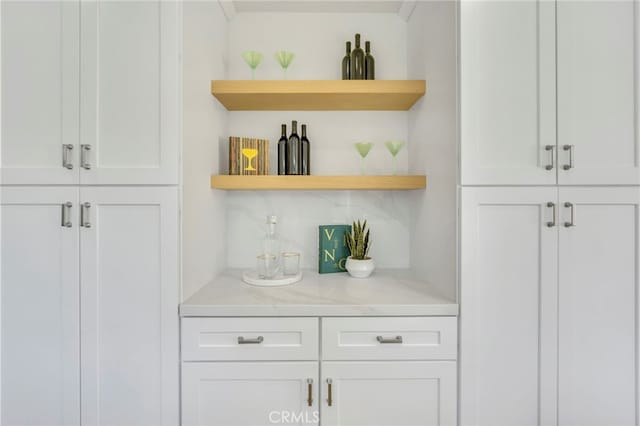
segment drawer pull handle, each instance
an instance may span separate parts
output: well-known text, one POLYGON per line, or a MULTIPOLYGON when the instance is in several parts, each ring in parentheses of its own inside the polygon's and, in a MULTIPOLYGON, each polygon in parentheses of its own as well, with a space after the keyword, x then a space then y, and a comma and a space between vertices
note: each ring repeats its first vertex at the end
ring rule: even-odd
POLYGON ((257 338, 245 339, 245 337, 241 336, 239 336, 237 340, 238 344, 261 344, 264 340, 263 336, 258 336, 257 338))
POLYGON ((333 402, 332 393, 332 379, 328 378, 330 379, 327 379, 328 391, 327 397, 328 396, 327 400, 328 406, 332 406, 333 402))
POLYGON ((382 344, 402 344, 403 342, 403 337, 401 336, 396 336, 393 338, 385 338, 382 336, 377 336, 377 341, 382 344))
POLYGON ((309 407, 311 407, 313 403, 312 394, 312 389, 313 379, 309 378, 307 380, 308 393, 307 402, 309 407))

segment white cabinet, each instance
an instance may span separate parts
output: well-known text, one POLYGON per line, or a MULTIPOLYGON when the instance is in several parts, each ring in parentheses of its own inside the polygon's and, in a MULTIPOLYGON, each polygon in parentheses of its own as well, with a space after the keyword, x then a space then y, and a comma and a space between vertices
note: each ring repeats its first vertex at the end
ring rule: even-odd
POLYGON ((556 180, 556 167, 547 170, 555 156, 556 135, 555 96, 555 3, 546 1, 465 1, 460 2, 460 99, 461 181, 463 185, 511 184, 554 184, 556 180), (546 146, 554 147, 547 151, 546 146))
POLYGON ((90 187, 79 190, 82 210, 81 246, 82 386, 82 423, 88 425, 168 425, 178 423, 178 325, 177 312, 178 290, 178 245, 177 188, 133 188, 90 187))
MULTIPOLYGON (((637 350, 639 292, 637 271, 640 254, 638 246, 639 228, 640 188, 560 188, 560 202, 571 202, 574 210, 573 227, 560 227, 559 256, 559 395, 558 420, 560 425, 635 425, 638 402, 637 384, 639 359, 637 350)), ((565 208, 563 221, 571 221, 570 208, 565 208)))
POLYGON ((1 184, 77 184, 78 170, 63 167, 63 145, 69 145, 74 148, 69 153, 69 164, 74 164, 78 149, 79 109, 79 3, 75 1, 4 1, 0 3, 1 25, 2 124, 1 129, 1 184))
POLYGON ((81 3, 80 68, 80 105, 81 109, 80 134, 81 152, 91 169, 80 166, 82 184, 178 184, 178 176, 181 105, 178 94, 179 86, 179 43, 181 39, 177 1, 159 1, 85 2, 81 3))
POLYGON ((637 30, 640 9, 634 0, 609 1, 586 1, 557 0, 557 50, 558 112, 559 184, 640 184, 640 147, 638 137, 638 58, 640 46, 637 30), (570 170, 564 170, 564 165, 569 166, 569 154, 573 156, 570 170))
POLYGON ((178 253, 177 188, 150 188, 4 187, 1 192, 2 208, 0 212, 2 261, 1 336, 2 424, 11 425, 124 425, 174 425, 178 423, 178 253))
POLYGON ((638 61, 640 42, 637 30, 640 11, 636 0, 606 1, 582 1, 560 0, 556 2, 527 0, 502 2, 463 0, 460 5, 460 96, 461 184, 466 185, 591 185, 640 184, 640 148, 637 105, 640 92, 638 81, 638 61))
POLYGON ((461 204, 461 293, 460 424, 467 426, 478 425, 555 425, 555 394, 557 299, 557 255, 558 227, 548 227, 546 222, 554 222, 553 207, 546 207, 549 201, 557 205, 557 190, 553 188, 463 188, 461 204))
POLYGON ((341 362, 329 361, 322 364, 322 404, 321 417, 323 426, 413 426, 422 425, 427 426, 456 425, 456 361, 417 361, 341 362))
POLYGON ((181 103, 179 98, 180 76, 179 2, 149 1, 114 2, 92 1, 2 2, 2 184, 159 184, 178 184, 181 103))
POLYGON ((468 188, 462 189, 461 247, 461 425, 507 424, 582 425, 634 425, 638 404, 636 384, 639 361, 636 349, 638 330, 638 282, 637 278, 640 193, 638 188, 468 188))
POLYGON ((318 402, 318 362, 230 363, 203 362, 183 363, 182 376, 182 424, 186 426, 205 426, 214 425, 237 426, 256 426, 276 424, 311 425, 319 423, 318 402))
POLYGON ((1 192, 0 229, 1 245, 1 385, 1 424, 6 425, 80 425, 79 314, 79 258, 78 224, 73 216, 77 211, 77 188, 3 188, 1 192), (62 226, 64 213, 70 226, 62 226), (62 207, 67 202, 73 204, 69 207, 62 207))
POLYGON ((457 413, 457 365, 456 361, 457 319, 453 317, 407 317, 315 318, 198 318, 182 318, 182 424, 187 425, 234 425, 303 424, 383 426, 456 425, 457 413))

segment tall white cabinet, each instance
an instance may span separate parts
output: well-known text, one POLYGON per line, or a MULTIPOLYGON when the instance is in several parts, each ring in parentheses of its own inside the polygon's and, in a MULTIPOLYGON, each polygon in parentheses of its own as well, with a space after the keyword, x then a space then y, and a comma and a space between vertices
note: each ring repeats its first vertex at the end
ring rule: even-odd
POLYGON ((2 3, 2 144, 1 150, 2 184, 135 184, 174 185, 178 183, 179 129, 181 111, 179 71, 180 19, 178 2, 146 1, 122 2, 88 2, 68 1, 36 2, 7 1, 2 3))
POLYGON ((640 407, 638 345, 640 290, 638 281, 640 182, 638 171, 638 33, 638 1, 627 0, 612 2, 557 2, 460 2, 461 107, 460 290, 461 316, 460 425, 635 425, 640 407), (517 87, 503 78, 504 66, 522 67, 517 87), (512 50, 487 42, 499 33, 510 41, 512 50), (512 51, 530 61, 495 61, 499 54, 511 55, 512 51), (547 82, 555 86, 555 96, 541 97, 547 82), (486 85, 498 91, 496 96, 481 97, 486 85), (514 150, 524 161, 503 162, 514 150), (544 67, 551 48, 556 66, 544 67), (553 16, 556 22, 543 34, 540 30, 553 16), (514 126, 523 116, 531 127, 514 126), (557 122, 543 118, 551 110, 557 122))
POLYGON ((640 12, 636 0, 579 2, 569 0, 492 2, 463 0, 460 4, 460 79, 461 185, 535 185, 560 184, 614 185, 640 184, 638 128, 638 58, 640 54, 640 41, 636 30, 640 12))
POLYGON ((178 181, 180 138, 180 5, 176 2, 146 1, 122 2, 29 2, 7 1, 0 4, 2 24, 2 119, 0 200, 1 244, 1 425, 174 425, 178 423, 179 377, 178 364, 179 224, 178 181))

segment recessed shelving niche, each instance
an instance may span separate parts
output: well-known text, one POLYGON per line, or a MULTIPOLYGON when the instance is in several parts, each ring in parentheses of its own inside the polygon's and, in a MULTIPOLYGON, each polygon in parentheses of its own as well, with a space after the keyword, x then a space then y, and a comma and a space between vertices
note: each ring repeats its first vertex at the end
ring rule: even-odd
POLYGON ((345 176, 299 176, 267 175, 248 176, 230 175, 211 175, 211 187, 216 189, 233 190, 405 190, 424 189, 426 185, 426 176, 422 175, 400 176, 396 175, 366 176, 361 175, 345 176))
POLYGON ((260 110, 285 111, 291 110, 300 111, 339 111, 352 110, 407 111, 426 93, 426 80, 263 80, 259 81, 249 80, 213 80, 211 84, 211 93, 230 111, 256 111, 260 110))

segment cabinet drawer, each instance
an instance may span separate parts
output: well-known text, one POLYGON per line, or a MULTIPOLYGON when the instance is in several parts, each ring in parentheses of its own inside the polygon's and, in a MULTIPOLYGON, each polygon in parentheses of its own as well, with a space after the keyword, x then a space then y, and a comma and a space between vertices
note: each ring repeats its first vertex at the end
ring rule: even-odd
POLYGON ((184 318, 182 322, 182 337, 181 348, 183 361, 252 360, 318 360, 318 318, 184 318))
POLYGON ((386 318, 327 318, 322 320, 322 354, 324 360, 452 360, 457 359, 457 317, 418 317, 386 318))

